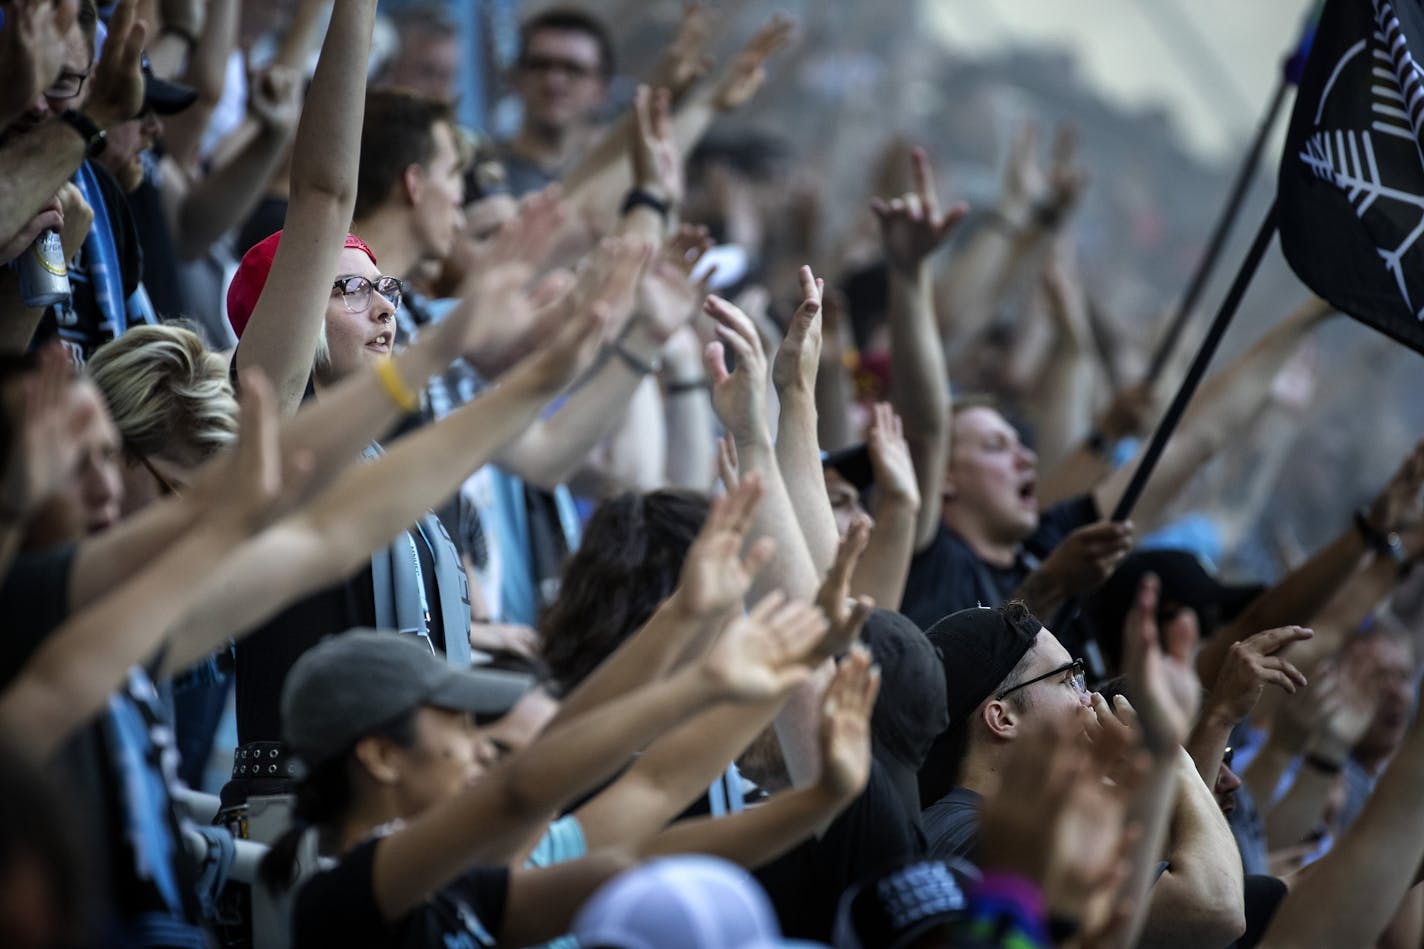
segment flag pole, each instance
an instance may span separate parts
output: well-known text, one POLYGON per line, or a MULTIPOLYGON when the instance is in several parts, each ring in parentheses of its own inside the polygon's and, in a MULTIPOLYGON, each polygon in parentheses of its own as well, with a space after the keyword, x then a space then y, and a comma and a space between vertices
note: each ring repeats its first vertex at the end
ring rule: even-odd
POLYGON ((1206 247, 1173 314, 1167 331, 1152 358, 1146 379, 1159 379, 1172 353, 1175 349, 1224 249, 1254 178, 1272 128, 1285 102, 1287 91, 1292 84, 1286 70, 1282 68, 1268 106, 1258 125, 1254 138, 1232 184, 1232 188, 1209 237, 1206 247))
MULTIPOLYGON (((1155 431, 1110 519, 1119 523, 1130 516, 1167 444, 1204 376, 1276 232, 1277 217, 1274 199, 1258 228, 1257 233, 1190 366, 1166 413, 1155 431)), ((1102 679, 1107 672, 1096 643, 1089 635, 1085 644, 1085 658, 1095 679, 1102 679)), ((1054 620, 1054 629, 1063 630, 1076 616, 1082 604, 1075 598, 1064 604, 1054 620)))

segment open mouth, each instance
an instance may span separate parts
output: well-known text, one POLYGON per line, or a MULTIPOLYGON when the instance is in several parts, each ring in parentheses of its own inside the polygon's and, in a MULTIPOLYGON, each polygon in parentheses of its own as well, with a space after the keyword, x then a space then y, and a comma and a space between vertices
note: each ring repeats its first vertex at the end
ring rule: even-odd
POLYGON ((389 333, 382 333, 375 337, 366 344, 366 349, 385 355, 389 355, 391 351, 392 338, 389 333))
POLYGON ((1020 487, 1018 493, 1021 503, 1028 505, 1036 505, 1036 480, 1030 480, 1023 483, 1020 487))

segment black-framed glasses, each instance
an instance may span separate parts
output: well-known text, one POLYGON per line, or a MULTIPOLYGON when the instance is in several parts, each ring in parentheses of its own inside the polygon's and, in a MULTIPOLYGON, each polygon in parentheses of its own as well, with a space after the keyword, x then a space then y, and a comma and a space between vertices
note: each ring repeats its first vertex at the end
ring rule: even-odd
POLYGON ((344 304, 348 312, 357 313, 364 312, 369 309, 373 290, 390 302, 394 308, 399 309, 404 288, 401 280, 392 276, 384 275, 378 277, 374 282, 366 277, 357 275, 348 275, 337 278, 333 284, 333 293, 341 293, 344 304))
POLYGON ((1083 659, 1075 659, 1067 663, 1026 681, 1014 685, 1002 690, 995 695, 995 699, 1001 699, 1014 692, 1041 681, 1052 679, 1066 674, 1070 675, 1069 681, 1080 694, 1086 694, 1085 664, 1083 659))
POLYGON ((146 455, 136 452, 131 453, 154 479, 158 483, 160 496, 180 495, 178 487, 161 474, 146 455))
POLYGON ((89 73, 79 73, 67 71, 63 71, 55 81, 43 92, 46 98, 58 100, 66 100, 76 98, 82 91, 85 82, 89 77, 89 73))

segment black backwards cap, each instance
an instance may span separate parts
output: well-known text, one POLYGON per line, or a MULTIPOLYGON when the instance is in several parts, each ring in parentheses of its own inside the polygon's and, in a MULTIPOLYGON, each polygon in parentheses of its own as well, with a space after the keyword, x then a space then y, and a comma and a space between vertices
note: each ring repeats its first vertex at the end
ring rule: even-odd
POLYGON ((1004 606, 992 608, 979 607, 956 612, 938 621, 927 632, 927 637, 936 650, 943 665, 950 727, 955 728, 963 724, 978 705, 990 697, 1032 646, 1044 624, 1030 613, 1018 600, 1004 606))

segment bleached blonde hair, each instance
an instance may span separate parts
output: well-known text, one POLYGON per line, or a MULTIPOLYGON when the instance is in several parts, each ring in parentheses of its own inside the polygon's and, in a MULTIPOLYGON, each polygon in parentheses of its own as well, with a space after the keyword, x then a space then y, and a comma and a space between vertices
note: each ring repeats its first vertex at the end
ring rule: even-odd
POLYGON ((88 363, 88 373, 103 394, 127 450, 145 457, 160 457, 189 467, 236 443, 238 408, 224 358, 206 349, 200 336, 178 325, 136 326, 98 349, 88 363))

